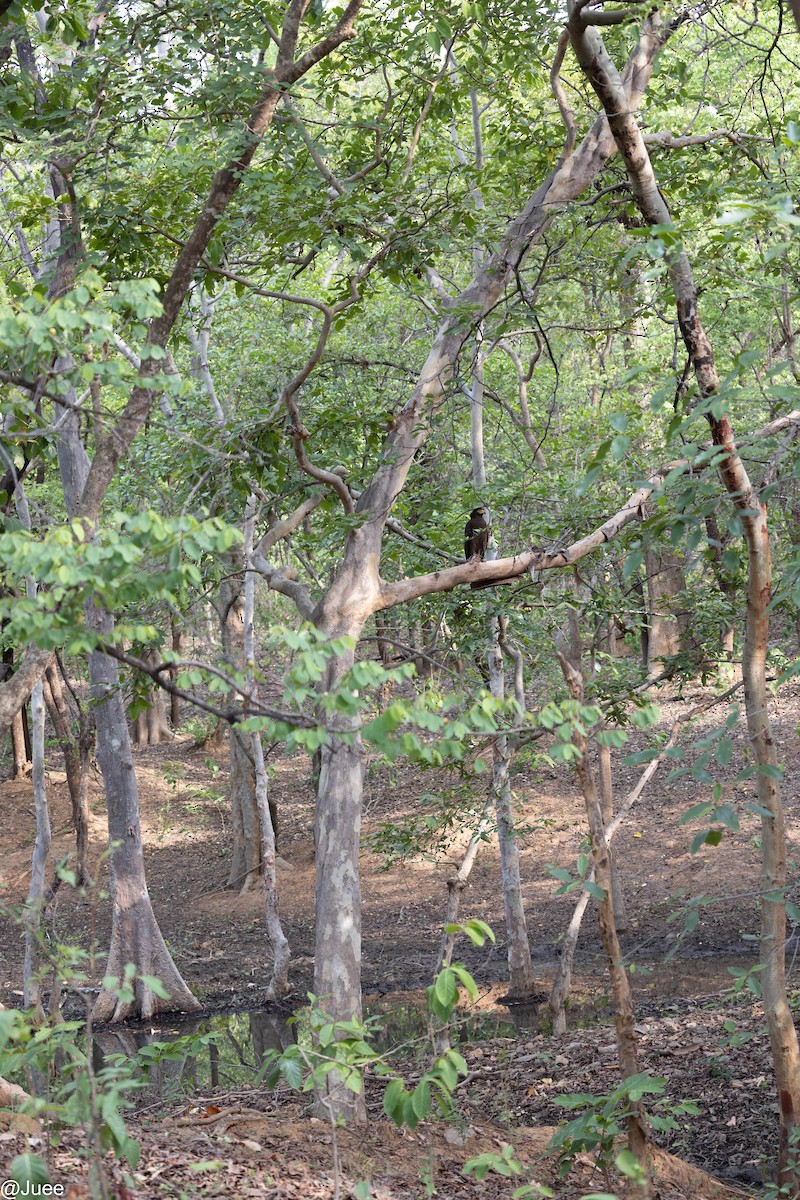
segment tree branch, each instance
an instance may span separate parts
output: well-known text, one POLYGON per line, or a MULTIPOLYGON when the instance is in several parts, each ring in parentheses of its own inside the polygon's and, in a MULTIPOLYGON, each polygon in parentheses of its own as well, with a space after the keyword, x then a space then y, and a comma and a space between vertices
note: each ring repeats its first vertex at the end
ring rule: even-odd
POLYGON ((537 548, 527 550, 510 557, 488 561, 473 559, 457 566, 428 574, 392 582, 381 581, 380 591, 373 611, 378 611, 428 595, 452 590, 456 587, 475 583, 494 585, 505 582, 513 582, 532 570, 537 572, 567 567, 612 539, 628 524, 641 517, 644 503, 676 464, 670 464, 650 476, 647 482, 632 495, 623 507, 594 531, 565 548, 551 553, 537 548))

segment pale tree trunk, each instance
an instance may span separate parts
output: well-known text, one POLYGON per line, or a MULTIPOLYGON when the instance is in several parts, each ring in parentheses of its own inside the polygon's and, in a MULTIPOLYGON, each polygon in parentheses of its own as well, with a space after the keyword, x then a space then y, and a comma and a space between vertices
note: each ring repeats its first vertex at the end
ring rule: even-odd
POLYGON ((447 927, 457 923, 460 910, 461 895, 467 884, 481 846, 487 842, 496 825, 496 819, 487 803, 478 825, 471 837, 458 868, 447 880, 448 897, 444 923, 445 928, 434 971, 434 977, 444 968, 451 965, 454 951, 456 934, 447 932, 447 927))
POLYGON ((648 550, 646 556, 647 593, 648 599, 648 667, 652 675, 663 669, 663 661, 684 651, 688 645, 686 633, 685 616, 677 611, 676 598, 679 592, 685 588, 685 578, 681 562, 676 555, 663 551, 648 550))
MULTIPOLYGON (((120 694, 117 662, 97 650, 90 655, 90 696, 96 712, 97 754, 106 790, 111 868, 112 934, 105 975, 122 980, 127 963, 134 963, 138 971, 133 983, 134 997, 129 1001, 104 988, 96 1001, 92 1016, 94 1023, 151 1017, 161 1011, 197 1011, 201 1006, 186 985, 174 963, 156 921, 146 883, 137 786, 124 703, 120 694), (156 996, 143 976, 156 976, 170 997, 167 1001, 156 996)), ((113 633, 113 618, 89 602, 86 613, 86 625, 107 641, 113 633)))
POLYGON ((567 1034, 566 1011, 566 1002, 569 997, 573 964, 583 918, 590 899, 590 893, 583 889, 561 943, 557 968, 549 999, 549 1004, 552 1020, 552 1035, 556 1038, 562 1038, 567 1034))
MULTIPOLYGON (((494 738, 492 748, 492 793, 494 800, 501 870, 509 972, 509 997, 517 1001, 528 997, 534 989, 533 972, 521 886, 519 852, 515 833, 510 772, 514 744, 507 734, 499 734, 494 738)), ((487 622, 487 656, 490 692, 496 700, 505 701, 505 676, 501 643, 508 623, 501 634, 500 617, 491 615, 487 622)), ((481 404, 471 404, 471 432, 473 480, 476 489, 486 484, 482 418, 482 375, 480 380, 474 378, 472 396, 480 395, 481 404)), ((493 540, 485 554, 485 560, 493 560, 498 554, 493 540)))
POLYGON ((92 881, 88 868, 89 820, 88 784, 90 756, 94 740, 94 731, 86 712, 82 711, 78 713, 78 735, 74 735, 70 710, 64 694, 60 667, 54 663, 46 669, 44 681, 44 696, 49 716, 63 753, 72 810, 72 818, 76 836, 76 886, 92 886, 92 881))
MULTIPOLYGON (((520 876, 519 853, 514 824, 510 771, 513 749, 507 734, 496 735, 493 743, 492 788, 494 797, 503 889, 504 910, 508 942, 509 996, 517 1001, 531 995, 534 988, 533 970, 529 945, 520 876)), ((505 700, 505 683, 498 617, 491 617, 488 624, 491 641, 488 654, 491 693, 495 699, 505 700)))
MULTIPOLYGON (((132 723, 134 744, 138 746, 157 745, 172 739, 173 735, 167 718, 166 705, 163 690, 157 686, 149 688, 149 700, 148 707, 138 713, 132 723)), ((147 647, 142 654, 143 660, 153 667, 160 661, 152 648, 147 647)))
MULTIPOLYGON (((316 940, 314 990, 319 1006, 335 1020, 348 1021, 362 1019, 361 980, 361 895, 359 860, 363 783, 363 747, 356 722, 338 717, 328 744, 322 747, 316 822, 316 886, 315 890, 316 940)), ((346 1088, 336 1073, 330 1072, 325 1084, 330 1111, 350 1122, 363 1123, 367 1118, 363 1091, 355 1093, 346 1088)), ((326 675, 325 691, 334 690, 353 661, 352 652, 332 660, 326 675)))
MULTIPOLYGON (((611 888, 611 865, 600 800, 588 754, 587 737, 576 730, 571 739, 578 753, 575 763, 585 803, 597 886, 603 889, 603 898, 598 903, 600 931, 610 977, 615 1008, 615 1028, 620 1071, 624 1079, 639 1073, 633 1002, 614 919, 611 888)), ((642 1101, 631 1102, 627 1125, 629 1149, 644 1166, 647 1161, 649 1134, 642 1101)), ((584 697, 582 673, 559 652, 562 670, 573 699, 582 705, 584 697)))
MULTIPOLYGON (((716 515, 712 512, 705 520, 712 557, 712 561, 715 578, 721 594, 732 608, 736 605, 738 598, 738 590, 735 583, 725 568, 723 558, 724 551, 730 540, 727 536, 723 538, 716 519, 716 515)), ((733 671, 735 644, 735 632, 733 620, 725 621, 720 630, 720 648, 721 660, 719 671, 720 677, 731 678, 733 671)))
MULTIPOLYGON (((180 696, 171 693, 170 698, 170 723, 173 731, 178 731, 182 721, 180 696)), ((182 633, 179 622, 174 616, 171 621, 171 646, 173 653, 179 657, 181 652, 182 633)), ((173 668, 171 675, 174 682, 177 672, 173 668)))
MULTIPOLYGON (((34 1010, 39 1018, 44 1016, 41 994, 40 965, 41 958, 39 941, 45 898, 47 862, 51 841, 51 831, 46 788, 44 738, 45 732, 45 710, 42 683, 40 679, 34 686, 31 693, 32 759, 32 774, 35 814, 35 836, 29 888, 24 913, 24 945, 23 997, 25 1007, 34 1010)), ((27 500, 22 483, 17 481, 15 493, 15 504, 21 524, 30 533, 31 523, 27 500)), ((36 599, 37 585, 33 576, 26 579, 26 592, 29 599, 36 599)))
MULTIPOLYGON (((375 623, 378 652, 384 669, 390 669, 393 650, 390 642, 386 640, 390 630, 383 614, 377 613, 375 617, 375 623)), ((390 703, 394 687, 394 680, 386 680, 380 686, 378 699, 379 711, 383 713, 390 703)))
POLYGON ((19 779, 27 776, 31 769, 32 764, 29 755, 26 734, 26 715, 23 707, 14 716, 11 726, 11 736, 13 763, 13 779, 19 779))
MULTIPOLYGON (((95 1003, 92 1020, 96 1023, 151 1016, 160 1011, 195 1011, 201 1007, 184 982, 171 957, 158 926, 147 889, 141 833, 137 782, 133 764, 127 718, 120 690, 117 661, 96 650, 89 657, 90 693, 96 720, 97 754, 106 793, 111 873, 112 931, 105 975, 122 979, 126 964, 133 963, 137 968, 132 1001, 124 1000, 104 988, 95 1003), (169 995, 168 1001, 156 996, 142 975, 157 976, 169 995)), ((89 462, 81 440, 76 410, 57 407, 60 421, 57 445, 60 472, 68 515, 73 518, 88 475, 89 462)), ((88 599, 85 611, 86 626, 109 642, 113 634, 113 616, 88 599)), ((75 406, 76 397, 73 389, 68 399, 75 406)))
MULTIPOLYGON (((268 999, 275 999, 284 995, 288 989, 288 973, 290 957, 289 944, 283 931, 279 917, 276 872, 276 842, 268 798, 268 780, 260 732, 252 731, 250 737, 255 777, 255 791, 260 825, 262 856, 262 870, 264 885, 266 927, 273 953, 273 971, 266 995, 268 999)), ((256 503, 255 496, 251 495, 248 500, 244 526, 244 567, 245 571, 244 622, 244 659, 252 703, 257 703, 257 689, 255 681, 255 572, 252 565, 256 503)))
MULTIPOLYGON (((573 962, 582 922, 591 894, 583 889, 562 942, 560 958, 549 1001, 553 1022, 553 1036, 564 1036, 566 1032, 566 1019, 565 1004, 569 995, 573 962)), ((675 724, 668 740, 659 753, 646 767, 636 785, 627 796, 616 815, 607 820, 601 803, 606 842, 609 848, 609 861, 611 861, 611 843, 614 835, 652 777, 668 751, 675 744, 680 725, 711 705, 703 705, 675 724)), ((593 865, 587 878, 589 882, 595 882, 595 870, 593 865)), ((614 913, 613 900, 613 877, 612 873, 612 913, 614 913)))
MULTIPOLYGON (((509 997, 518 1000, 529 996, 533 990, 533 973, 521 885, 519 855, 514 824, 510 769, 514 744, 506 734, 495 736, 492 749, 492 792, 494 799, 503 890, 504 911, 508 944, 509 997)), ((476 326, 470 397, 470 432, 473 487, 478 495, 486 487, 487 481, 483 427, 484 390, 484 354, 481 324, 476 326)), ((500 618, 493 616, 487 621, 487 654, 490 692, 496 700, 505 701, 505 679, 501 641, 500 618)), ((473 150, 476 169, 480 169, 483 161, 482 140, 477 96, 473 89, 471 97, 473 121, 473 150)), ((473 203, 477 213, 484 209, 484 199, 476 188, 473 192, 473 203)), ((488 559, 498 556, 493 540, 484 557, 488 559)), ((477 244, 473 256, 476 268, 481 268, 477 244)))
MULTIPOLYGON (((252 740, 249 733, 243 733, 232 724, 229 734, 229 755, 230 767, 229 788, 232 837, 231 862, 227 886, 244 895, 254 886, 262 873, 262 832, 256 790, 256 771, 252 750, 252 740)), ((239 578, 232 575, 222 585, 220 600, 221 606, 221 628, 223 651, 226 661, 237 671, 245 667, 245 636, 243 588, 239 578)))
MULTIPOLYGON (((762 865, 761 986, 772 1052, 780 1112, 779 1183, 795 1194, 800 1188, 800 1168, 790 1148, 800 1121, 800 1050, 786 991, 785 964, 786 914, 785 901, 786 873, 785 823, 776 748, 769 720, 766 674, 771 586, 771 562, 766 507, 762 504, 741 461, 728 415, 717 416, 708 402, 720 389, 712 347, 699 315, 697 290, 687 254, 680 248, 672 251, 668 261, 681 331, 694 371, 715 446, 722 452, 719 468, 723 483, 742 521, 748 554, 748 580, 743 675, 748 731, 759 771, 757 778, 758 801, 762 814, 762 865)), ((597 31, 584 25, 579 11, 571 13, 569 28, 577 59, 600 99, 627 170, 638 206, 648 224, 671 225, 671 214, 659 190, 644 140, 629 105, 618 73, 597 31)))
MULTIPOLYGON (((612 748, 597 741, 598 759, 598 770, 603 821, 606 828, 610 826, 614 816, 612 748)), ((609 845, 609 855, 611 863, 612 899, 615 921, 618 933, 626 932, 627 920, 623 893, 616 866, 614 853, 609 845)))
POLYGON ((32 862, 31 879, 25 909, 25 946, 23 994, 25 1007, 30 1008, 43 1015, 39 974, 40 966, 39 941, 42 914, 45 901, 46 873, 51 834, 46 787, 44 749, 45 709, 41 679, 34 686, 31 696, 31 708, 34 802, 36 818, 36 832, 32 862))
MULTIPOLYGON (((499 244, 442 319, 442 323, 413 392, 398 415, 384 445, 379 467, 354 506, 364 521, 348 534, 342 567, 313 616, 314 623, 331 637, 345 634, 357 639, 372 612, 448 587, 448 571, 393 586, 379 578, 381 540, 386 518, 403 486, 416 453, 427 437, 431 417, 443 400, 455 363, 467 338, 500 300, 508 282, 559 206, 583 193, 615 149, 605 120, 598 120, 575 151, 551 173, 508 229, 499 244)), ((356 730, 348 730, 345 723, 323 750, 317 802, 317 850, 315 992, 334 1016, 345 1019, 361 1015, 359 840, 363 791, 361 749, 356 730), (353 732, 350 744, 336 735, 353 732)), ((635 110, 651 76, 654 58, 671 31, 662 29, 660 15, 654 14, 646 20, 625 72, 628 105, 635 110)), ((639 512, 640 499, 591 537, 591 546, 599 546, 639 512)), ((351 1117, 363 1114, 363 1104, 340 1090, 333 1099, 333 1114, 351 1117)), ((494 563, 450 568, 454 583, 470 582, 468 576, 494 563)), ((340 658, 327 673, 326 688, 335 686, 348 663, 340 658)), ((564 565, 559 554, 551 565, 564 565)), ((588 552, 590 543, 586 540, 581 552, 588 552)))

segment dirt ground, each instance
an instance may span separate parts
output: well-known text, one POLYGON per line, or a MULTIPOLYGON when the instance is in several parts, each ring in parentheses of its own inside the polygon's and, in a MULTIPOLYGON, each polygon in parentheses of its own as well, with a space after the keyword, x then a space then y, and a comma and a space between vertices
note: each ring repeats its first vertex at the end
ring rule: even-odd
MULTIPOLYGON (((777 1119, 761 1012, 751 994, 731 996, 732 972, 754 965, 758 930, 759 816, 746 808, 755 801, 755 779, 732 782, 749 755, 739 727, 730 764, 709 766, 741 826, 692 856, 689 848, 700 823, 679 824, 686 809, 711 797, 711 784, 687 777, 667 783, 672 764, 662 767, 626 820, 614 843, 630 921, 622 945, 637 969, 632 974, 642 1046, 642 1068, 666 1077, 670 1098, 697 1100, 701 1113, 658 1139, 680 1157, 727 1180, 726 1196, 763 1179, 761 1158, 773 1154, 777 1119), (682 938, 683 916, 668 920, 689 898, 704 896, 695 930, 682 938)), ((258 889, 243 897, 227 889, 229 824, 225 799, 226 751, 179 737, 169 744, 136 752, 149 886, 161 928, 184 976, 207 1008, 259 1008, 270 972, 261 893, 258 889)), ((524 1011, 501 1009, 513 1035, 476 1042, 466 1050, 471 1076, 458 1093, 464 1143, 453 1146, 435 1121, 413 1134, 375 1125, 381 1167, 411 1153, 415 1169, 374 1183, 372 1196, 510 1196, 519 1183, 490 1176, 482 1185, 459 1174, 465 1158, 505 1139, 523 1155, 538 1126, 553 1126, 566 1115, 551 1099, 565 1092, 609 1090, 615 1083, 615 1055, 595 919, 590 906, 577 954, 571 1030, 565 1043, 555 1043, 541 1030, 536 1001, 524 1011), (437 1192, 424 1190, 420 1164, 428 1153, 443 1172, 437 1192)), ((362 854, 364 988, 370 1000, 391 1004, 417 997, 430 980, 441 932, 447 877, 459 859, 463 838, 439 862, 422 856, 390 867, 372 848, 362 854)), ((574 870, 586 829, 582 801, 568 770, 541 762, 530 752, 522 755, 513 782, 519 824, 523 889, 540 1002, 548 995, 559 942, 577 895, 560 896, 546 863, 574 870)), ((301 1004, 313 980, 313 796, 307 757, 271 756, 272 786, 280 811, 280 906, 292 953, 292 1003, 301 1004)), ((327 1131, 308 1132, 301 1113, 281 1117, 271 1116, 272 1135, 249 1138, 262 1149, 242 1151, 235 1137, 215 1152, 245 1173, 222 1184, 219 1168, 192 1172, 198 1195, 331 1196, 327 1167, 314 1167, 306 1144, 330 1149, 327 1131), (300 1181, 292 1192, 290 1146, 298 1147, 300 1181), (271 1192, 265 1146, 281 1165, 271 1192), (287 1120, 307 1130, 292 1136, 287 1120)), ((501 885, 495 844, 482 850, 462 900, 462 918, 480 917, 494 927, 498 943, 478 949, 460 944, 458 952, 481 986, 481 1006, 496 1010, 503 996, 506 965, 501 885)), ((453 776, 400 765, 367 768, 365 830, 367 838, 389 822, 419 814, 422 795, 442 796, 460 782, 453 776)), ((23 781, 4 783, 0 852, 4 905, 18 904, 26 893, 33 836, 32 786, 23 781)), ((779 758, 784 763, 790 878, 796 878, 800 815, 799 752, 800 688, 786 688, 773 706, 779 758)), ((106 945, 110 926, 107 899, 79 897, 64 885, 47 914, 53 936, 106 945)), ((22 949, 19 929, 5 916, 0 924, 0 1000, 9 1007, 21 1002, 22 949)), ((72 845, 67 789, 53 748, 50 788, 54 862, 68 855, 72 845)), ((100 780, 92 791, 92 854, 99 883, 107 883, 107 869, 99 861, 107 839, 100 780)), ((695 689, 661 704, 665 731, 689 703, 712 694, 695 689)), ((643 768, 619 764, 615 771, 616 799, 623 799, 643 768)), ((712 1196, 711 1184, 677 1184, 671 1176, 663 1195, 712 1196)), ((691 735, 698 738, 724 723, 725 708, 699 717, 691 735)), ((179 1195, 162 1175, 131 1195, 179 1195)), ((569 1183, 567 1195, 606 1187, 588 1176, 569 1183)), ((144 1138, 158 1160, 158 1130, 148 1132, 144 1113, 144 1138)), ((645 735, 635 732, 625 753, 645 746, 645 735)), ((197 1162, 212 1157, 210 1147, 194 1146, 197 1162)))

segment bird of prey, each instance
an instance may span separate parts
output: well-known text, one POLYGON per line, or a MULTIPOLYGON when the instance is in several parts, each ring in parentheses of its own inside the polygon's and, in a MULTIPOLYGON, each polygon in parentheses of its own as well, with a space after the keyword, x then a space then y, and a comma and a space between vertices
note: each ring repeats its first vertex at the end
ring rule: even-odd
POLYGON ((476 557, 483 560, 488 546, 490 531, 486 518, 486 510, 483 506, 473 509, 465 528, 465 539, 464 548, 466 561, 476 557))

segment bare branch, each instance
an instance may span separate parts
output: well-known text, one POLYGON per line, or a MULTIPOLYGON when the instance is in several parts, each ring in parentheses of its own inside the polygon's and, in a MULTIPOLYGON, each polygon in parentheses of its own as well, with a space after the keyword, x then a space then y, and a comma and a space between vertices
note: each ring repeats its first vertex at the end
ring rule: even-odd
POLYGON ((208 663, 191 660, 164 662, 152 664, 126 652, 119 646, 111 643, 102 643, 97 647, 102 653, 119 661, 150 677, 162 689, 231 724, 256 716, 264 717, 299 728, 317 728, 317 722, 303 714, 276 709, 259 701, 254 702, 248 689, 244 688, 226 673, 208 663), (169 673, 183 669, 198 669, 222 679, 230 689, 242 697, 246 702, 243 708, 220 707, 212 704, 196 694, 182 689, 172 682, 169 673))
POLYGON ((292 600, 301 616, 306 620, 310 620, 315 606, 308 587, 297 580, 296 573, 291 567, 277 567, 270 563, 260 552, 256 550, 252 560, 254 569, 266 580, 270 589, 276 591, 292 600))
POLYGON ((645 144, 658 146, 669 149, 678 149, 698 145, 704 145, 715 140, 726 139, 734 145, 739 145, 740 141, 747 138, 754 140, 765 140, 756 135, 741 133, 726 129, 718 129, 701 134, 683 135, 674 135, 667 131, 648 133, 643 134, 643 140, 645 144))
POLYGON ((560 79, 560 71, 564 61, 566 50, 569 44, 569 35, 568 30, 564 29, 559 38, 556 54, 550 74, 551 87, 558 104, 559 108, 567 133, 561 156, 562 164, 572 153, 576 140, 576 127, 573 112, 567 100, 566 94, 560 79))
POLYGON ((676 464, 672 463, 651 475, 646 484, 640 487, 618 511, 594 531, 565 548, 551 553, 537 548, 527 550, 510 557, 488 561, 473 559, 463 564, 426 575, 390 582, 382 581, 373 611, 379 611, 423 596, 452 590, 458 586, 477 583, 489 586, 507 582, 514 582, 533 569, 537 572, 570 566, 589 553, 610 541, 628 524, 641 517, 644 503, 676 464))

